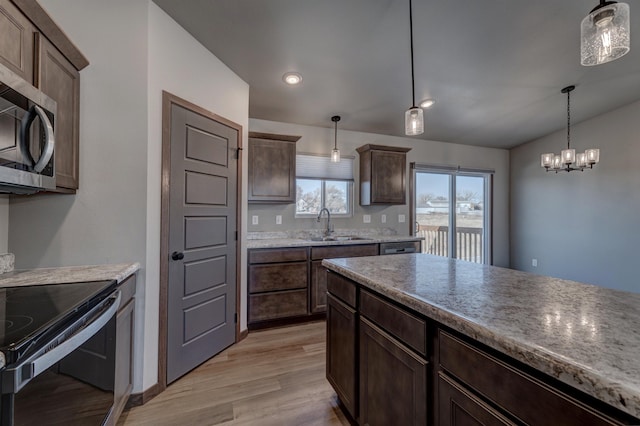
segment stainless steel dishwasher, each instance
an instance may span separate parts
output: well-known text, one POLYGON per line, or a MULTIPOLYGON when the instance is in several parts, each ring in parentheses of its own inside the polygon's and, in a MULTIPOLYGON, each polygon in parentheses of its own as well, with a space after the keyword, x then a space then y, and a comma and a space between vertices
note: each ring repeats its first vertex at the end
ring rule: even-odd
POLYGON ((380 248, 379 255, 393 254, 416 253, 421 253, 421 241, 403 241, 401 242, 388 242, 380 244, 380 248))

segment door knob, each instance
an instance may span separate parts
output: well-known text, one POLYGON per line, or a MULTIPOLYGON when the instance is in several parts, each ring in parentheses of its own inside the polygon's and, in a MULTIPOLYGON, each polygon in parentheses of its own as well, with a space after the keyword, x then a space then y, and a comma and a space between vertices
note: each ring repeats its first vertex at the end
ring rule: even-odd
POLYGON ((171 256, 172 260, 178 261, 176 260, 181 260, 184 258, 184 254, 181 252, 174 251, 171 256))

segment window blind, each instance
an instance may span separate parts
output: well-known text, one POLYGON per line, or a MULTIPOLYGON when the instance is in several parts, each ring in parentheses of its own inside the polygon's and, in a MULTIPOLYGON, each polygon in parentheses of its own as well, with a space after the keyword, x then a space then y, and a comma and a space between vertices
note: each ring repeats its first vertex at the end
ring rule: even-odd
POLYGON ((353 181, 353 158, 346 157, 342 156, 341 161, 337 163, 331 162, 328 156, 305 154, 298 154, 296 157, 296 175, 298 178, 317 179, 349 180, 353 181))
POLYGON ((491 174, 495 174, 495 170, 491 169, 471 168, 452 165, 438 165, 426 164, 414 163, 410 163, 410 168, 420 171, 440 171, 451 172, 472 173, 491 174))

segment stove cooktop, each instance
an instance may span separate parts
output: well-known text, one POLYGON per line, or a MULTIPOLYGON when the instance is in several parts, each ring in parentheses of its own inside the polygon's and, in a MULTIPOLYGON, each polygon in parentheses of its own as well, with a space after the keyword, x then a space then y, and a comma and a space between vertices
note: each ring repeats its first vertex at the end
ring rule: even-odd
POLYGON ((0 288, 0 350, 4 353, 8 364, 15 361, 32 346, 60 329, 73 319, 75 315, 85 312, 112 292, 116 285, 116 280, 42 285, 0 288))

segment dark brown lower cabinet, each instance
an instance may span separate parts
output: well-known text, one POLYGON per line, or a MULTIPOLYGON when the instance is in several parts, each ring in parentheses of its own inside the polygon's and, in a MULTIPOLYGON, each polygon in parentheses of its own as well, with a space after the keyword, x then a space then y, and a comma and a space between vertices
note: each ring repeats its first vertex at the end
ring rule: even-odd
POLYGON ((326 353, 326 377, 335 389, 337 394, 352 418, 357 418, 357 378, 356 347, 357 315, 355 310, 331 295, 327 299, 327 333, 328 349, 326 353))
POLYGON ((443 374, 438 374, 438 394, 439 426, 495 426, 516 425, 501 415, 470 392, 458 384, 452 379, 443 374))
POLYGON ((350 415, 362 425, 432 425, 446 426, 539 425, 588 426, 640 425, 640 420, 484 345, 476 340, 451 329, 339 274, 329 271, 327 277, 328 290, 327 333, 327 377, 350 415))
POLYGON ((322 260, 315 260, 311 262, 311 272, 310 295, 310 311, 313 313, 323 312, 327 310, 327 270, 322 265, 322 260))
POLYGON ((125 306, 120 309, 117 315, 116 334, 116 362, 114 392, 114 410, 117 414, 116 418, 124 409, 132 391, 133 374, 133 357, 134 307, 135 300, 131 299, 125 306))
POLYGON ((361 317, 360 322, 359 344, 360 348, 359 392, 360 396, 360 424, 373 426, 400 425, 426 425, 427 419, 427 362, 419 357, 406 347, 369 321, 361 317))

